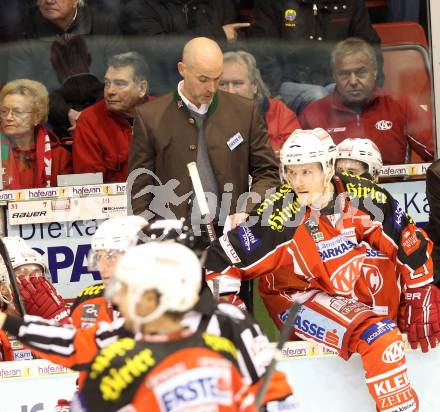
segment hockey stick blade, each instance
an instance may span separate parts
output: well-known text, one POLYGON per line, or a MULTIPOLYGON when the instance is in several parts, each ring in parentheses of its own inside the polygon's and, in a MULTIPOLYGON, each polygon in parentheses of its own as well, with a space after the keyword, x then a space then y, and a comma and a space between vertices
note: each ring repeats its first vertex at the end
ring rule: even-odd
POLYGON ((256 411, 258 411, 262 405, 263 400, 268 388, 277 364, 277 359, 280 353, 290 334, 291 328, 298 313, 300 309, 301 305, 297 303, 294 303, 289 310, 287 318, 285 322, 281 331, 279 340, 276 346, 274 355, 271 362, 267 368, 261 385, 257 394, 255 403, 256 407, 256 411))

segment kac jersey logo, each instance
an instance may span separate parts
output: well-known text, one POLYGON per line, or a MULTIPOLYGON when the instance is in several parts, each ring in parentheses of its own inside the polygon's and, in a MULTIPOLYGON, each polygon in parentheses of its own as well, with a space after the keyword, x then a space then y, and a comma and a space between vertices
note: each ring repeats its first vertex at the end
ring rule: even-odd
POLYGON ((337 269, 330 277, 331 282, 336 292, 344 294, 348 294, 352 290, 355 283, 358 279, 360 275, 363 262, 364 261, 363 256, 356 256, 347 263, 347 264, 337 269))
POLYGON ((397 341, 392 343, 387 347, 383 353, 382 358, 383 362, 386 363, 393 363, 398 362, 403 359, 404 355, 404 345, 402 341, 397 341))
POLYGON ((384 282, 379 270, 377 266, 363 263, 362 270, 368 286, 368 288, 373 296, 377 294, 382 288, 384 282))
POLYGON ((390 130, 392 128, 393 124, 391 121, 387 120, 381 120, 377 122, 376 122, 375 126, 377 130, 384 131, 390 130))

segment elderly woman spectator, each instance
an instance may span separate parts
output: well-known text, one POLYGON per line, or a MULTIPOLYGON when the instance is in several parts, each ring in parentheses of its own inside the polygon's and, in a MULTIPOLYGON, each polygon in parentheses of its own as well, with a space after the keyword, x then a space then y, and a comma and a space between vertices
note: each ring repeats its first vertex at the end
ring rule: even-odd
POLYGON ((3 189, 15 189, 56 186, 56 178, 58 174, 72 173, 71 158, 69 153, 59 142, 57 137, 43 126, 48 117, 48 91, 44 85, 36 81, 25 79, 19 79, 7 83, 0 92, 1 154, 3 173, 3 189))
POLYGON ((224 66, 222 75, 219 84, 219 89, 254 100, 259 107, 267 125, 269 140, 277 158, 279 157, 279 151, 284 142, 295 129, 302 128, 295 113, 291 110, 279 99, 271 98, 269 90, 262 79, 260 72, 256 65, 256 61, 253 55, 245 51, 239 50, 224 53, 224 66))

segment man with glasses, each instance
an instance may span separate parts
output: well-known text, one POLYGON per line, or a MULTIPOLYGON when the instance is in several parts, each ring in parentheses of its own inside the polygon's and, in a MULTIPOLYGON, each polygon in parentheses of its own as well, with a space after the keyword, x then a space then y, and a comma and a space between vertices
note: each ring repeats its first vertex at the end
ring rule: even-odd
POLYGON ((108 68, 104 78, 104 99, 82 111, 75 128, 73 146, 73 168, 75 173, 102 172, 105 183, 118 182, 124 182, 128 174, 128 154, 132 136, 132 125, 135 109, 139 105, 149 100, 148 93, 148 67, 143 57, 135 52, 129 52, 113 56, 109 61, 108 68))
POLYGON ((91 244, 91 248, 88 258, 88 268, 92 271, 99 271, 102 279, 102 283, 89 286, 81 292, 74 302, 70 310, 71 322, 75 327, 79 327, 86 328, 94 325, 99 321, 111 322, 117 317, 118 313, 114 311, 112 305, 104 296, 104 291, 106 286, 113 276, 116 266, 120 259, 129 249, 137 244, 139 231, 147 225, 147 221, 139 216, 130 216, 126 217, 114 218, 105 221, 100 225, 92 237, 91 244))

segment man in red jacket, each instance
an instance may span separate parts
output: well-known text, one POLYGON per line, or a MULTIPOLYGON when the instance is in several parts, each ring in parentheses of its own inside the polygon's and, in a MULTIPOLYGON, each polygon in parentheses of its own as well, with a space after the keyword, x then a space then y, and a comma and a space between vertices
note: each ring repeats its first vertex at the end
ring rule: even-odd
POLYGON ((332 68, 336 86, 333 94, 309 104, 301 115, 301 123, 304 128, 312 128, 321 127, 327 130, 337 144, 347 138, 369 138, 377 145, 382 155, 384 164, 394 164, 405 163, 408 159, 408 149, 412 149, 425 160, 432 160, 433 152, 432 116, 430 112, 423 109, 414 103, 405 95, 393 96, 376 87, 377 65, 374 50, 367 42, 356 38, 349 38, 337 44, 332 53, 332 68))
POLYGON ((148 88, 148 68, 147 64, 141 55, 135 52, 130 52, 113 56, 110 60, 104 80, 104 99, 84 110, 77 121, 74 135, 73 150, 73 168, 75 173, 102 172, 105 183, 118 182, 124 182, 128 174, 128 154, 132 136, 132 123, 135 107, 149 99, 147 94, 148 88))

